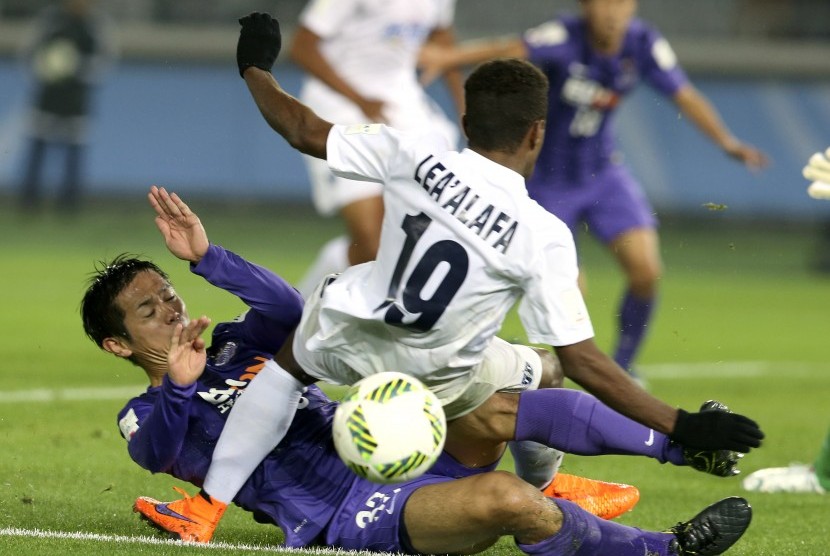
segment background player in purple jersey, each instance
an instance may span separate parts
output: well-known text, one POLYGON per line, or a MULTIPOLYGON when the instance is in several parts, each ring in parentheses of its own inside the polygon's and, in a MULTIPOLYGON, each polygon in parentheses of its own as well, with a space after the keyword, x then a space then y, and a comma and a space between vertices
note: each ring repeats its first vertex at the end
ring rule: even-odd
POLYGON ((662 270, 654 212, 634 177, 621 162, 614 136, 613 115, 621 100, 642 80, 674 101, 683 115, 729 156, 756 170, 768 163, 765 154, 734 137, 709 101, 693 86, 677 62, 674 52, 657 30, 635 17, 637 0, 580 0, 581 16, 562 16, 525 32, 523 36, 465 43, 453 49, 431 47, 422 52, 421 62, 426 82, 446 69, 499 57, 516 57, 530 60, 546 74, 550 82, 549 118, 544 145, 527 188, 531 197, 566 223, 576 235, 580 222, 610 249, 624 273, 628 284, 619 307, 619 335, 613 359, 633 375, 632 365, 650 322, 662 270))

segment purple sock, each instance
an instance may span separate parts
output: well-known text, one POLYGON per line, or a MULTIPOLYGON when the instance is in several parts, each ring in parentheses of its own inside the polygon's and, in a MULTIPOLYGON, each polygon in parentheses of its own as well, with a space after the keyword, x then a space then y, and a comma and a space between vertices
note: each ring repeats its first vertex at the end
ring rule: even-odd
POLYGON ((628 455, 642 455, 654 458, 662 463, 669 462, 678 465, 685 465, 681 447, 670 442, 667 436, 642 425, 614 411, 589 394, 580 391, 563 389, 543 389, 524 392, 520 395, 515 436, 515 440, 532 440, 567 453, 583 455, 619 454, 628 455))
POLYGON ((527 554, 538 555, 566 554, 570 556, 592 556, 602 554, 611 554, 615 556, 642 556, 646 554, 656 556, 670 556, 669 544, 675 536, 671 534, 646 531, 599 518, 582 509, 574 503, 563 499, 556 499, 555 502, 563 514, 563 523, 561 529, 552 536, 536 544, 526 545, 517 543, 518 548, 527 554))
POLYGON ((614 359, 623 369, 630 370, 630 366, 645 336, 655 302, 655 298, 640 298, 627 291, 623 298, 620 308, 619 321, 619 327, 620 333, 614 359))

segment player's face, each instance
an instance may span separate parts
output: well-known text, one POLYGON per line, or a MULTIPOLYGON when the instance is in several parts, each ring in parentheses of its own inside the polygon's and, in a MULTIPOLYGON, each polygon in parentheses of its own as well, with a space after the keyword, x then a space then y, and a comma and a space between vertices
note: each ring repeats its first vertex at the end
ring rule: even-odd
POLYGON ((124 314, 124 325, 131 338, 126 342, 133 355, 143 362, 152 362, 157 364, 166 365, 166 356, 175 326, 179 323, 186 325, 189 320, 184 302, 176 293, 171 284, 154 271, 146 270, 137 274, 127 287, 122 290, 116 298, 116 302, 124 314))
POLYGON ((592 40, 599 49, 606 50, 615 50, 619 47, 628 29, 630 22, 637 10, 637 0, 582 0, 581 4, 584 17, 587 23, 592 40))

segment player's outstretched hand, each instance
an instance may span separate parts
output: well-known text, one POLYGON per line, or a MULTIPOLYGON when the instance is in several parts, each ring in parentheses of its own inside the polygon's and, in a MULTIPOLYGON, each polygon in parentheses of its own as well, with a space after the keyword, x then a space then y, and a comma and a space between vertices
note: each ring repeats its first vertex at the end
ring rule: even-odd
POLYGON ((149 202, 156 212, 155 222, 164 239, 167 246, 171 253, 178 258, 195 264, 199 262, 208 250, 209 243, 205 230, 198 216, 174 193, 170 194, 162 187, 152 186, 148 195, 149 202))
POLYGON ((685 447, 703 450, 728 450, 744 453, 760 446, 764 435, 757 423, 751 419, 742 415, 720 411, 705 410, 695 413, 688 413, 680 409, 673 433, 669 437, 685 447))
POLYGON ((724 150, 729 156, 741 162, 751 170, 759 170, 764 168, 769 165, 769 160, 766 154, 757 148, 739 141, 736 141, 724 150))
POLYGON ((803 176, 807 179, 812 181, 807 191, 810 196, 817 199, 825 199, 830 200, 830 147, 823 153, 814 153, 803 170, 803 176))
POLYGON ((281 50, 281 34, 279 22, 267 13, 254 12, 238 20, 241 26, 236 55, 240 76, 244 78, 244 71, 252 66, 270 72, 281 50))
POLYGON ((174 329, 168 354, 168 375, 173 382, 180 386, 187 386, 194 383, 201 375, 205 367, 206 361, 206 344, 201 335, 210 325, 210 320, 206 316, 202 316, 197 319, 193 320, 186 324, 178 323, 174 329))

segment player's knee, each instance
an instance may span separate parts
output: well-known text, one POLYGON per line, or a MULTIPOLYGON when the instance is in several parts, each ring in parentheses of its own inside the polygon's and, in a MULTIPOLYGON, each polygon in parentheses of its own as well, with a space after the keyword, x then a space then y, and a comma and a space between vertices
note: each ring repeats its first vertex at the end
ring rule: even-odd
POLYGON ((540 348, 532 348, 537 352, 541 359, 542 365, 542 378, 540 384, 540 388, 561 388, 564 384, 564 375, 561 364, 557 356, 552 352, 548 350, 540 348))
POLYGON ((638 268, 629 274, 629 289, 634 295, 644 298, 654 297, 657 292, 659 283, 662 273, 662 269, 659 263, 644 265, 638 268))
POLYGON ((476 490, 481 498, 471 511, 479 514, 480 519, 485 522, 493 521, 506 527, 517 526, 524 520, 528 519, 528 510, 545 498, 539 491, 512 473, 504 471, 493 471, 480 476, 481 481, 476 490))

